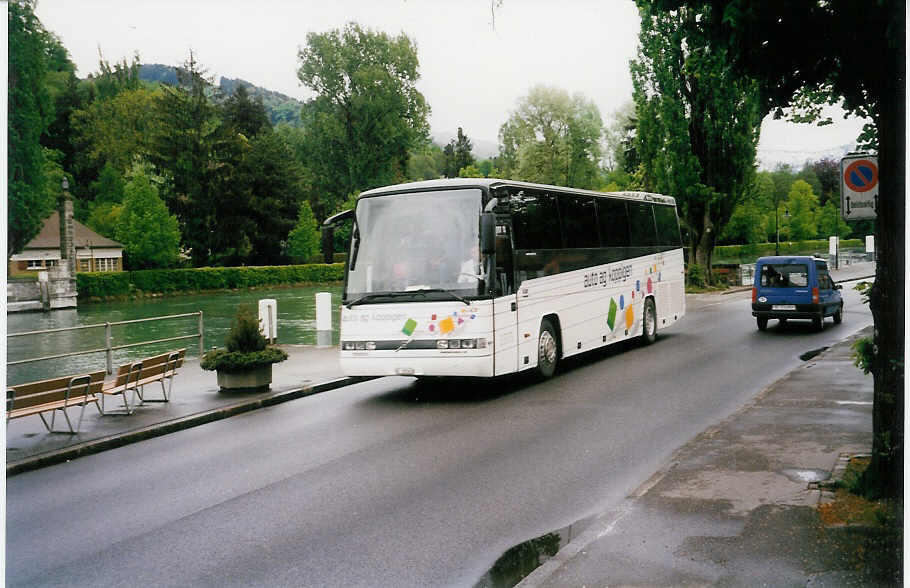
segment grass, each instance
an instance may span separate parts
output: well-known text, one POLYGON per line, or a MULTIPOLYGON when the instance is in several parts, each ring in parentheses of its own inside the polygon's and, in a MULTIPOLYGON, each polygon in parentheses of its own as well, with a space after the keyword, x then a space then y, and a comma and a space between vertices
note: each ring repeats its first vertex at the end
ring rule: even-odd
POLYGON ((850 460, 843 478, 835 484, 835 495, 833 501, 818 505, 819 514, 824 526, 841 526, 860 525, 890 531, 900 532, 902 519, 901 504, 893 500, 870 500, 862 497, 862 475, 870 462, 870 457, 855 457, 850 460))

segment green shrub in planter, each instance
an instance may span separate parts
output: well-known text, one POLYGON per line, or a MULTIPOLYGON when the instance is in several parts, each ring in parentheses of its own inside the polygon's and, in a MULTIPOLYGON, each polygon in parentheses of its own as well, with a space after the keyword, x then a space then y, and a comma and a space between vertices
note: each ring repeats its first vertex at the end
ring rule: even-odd
POLYGON ((205 370, 234 372, 250 370, 286 360, 289 356, 283 350, 269 346, 267 341, 259 331, 258 319, 252 307, 244 305, 239 307, 233 323, 225 342, 226 349, 216 349, 209 352, 204 355, 200 365, 205 370))

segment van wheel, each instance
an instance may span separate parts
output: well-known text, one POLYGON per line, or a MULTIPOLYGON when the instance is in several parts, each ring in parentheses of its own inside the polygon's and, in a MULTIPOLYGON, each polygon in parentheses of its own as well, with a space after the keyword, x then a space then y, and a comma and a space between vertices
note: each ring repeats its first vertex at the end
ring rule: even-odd
POLYGON ((821 331, 824 329, 824 323, 823 314, 813 318, 813 325, 816 331, 821 331))
POLYGON ((838 308, 838 309, 833 316, 834 323, 837 324, 841 324, 843 319, 842 312, 843 314, 843 304, 841 304, 838 308))
POLYGON ((657 322, 654 302, 652 298, 645 299, 642 321, 643 321, 642 342, 647 345, 652 343, 656 340, 657 326, 657 322))
POLYGON ((545 379, 552 377, 555 371, 558 361, 558 346, 554 328, 549 319, 543 319, 541 327, 538 344, 538 354, 537 371, 540 376, 545 379))
POLYGON ((759 317, 758 319, 757 317, 757 325, 759 330, 764 332, 767 328, 768 323, 768 319, 759 317))

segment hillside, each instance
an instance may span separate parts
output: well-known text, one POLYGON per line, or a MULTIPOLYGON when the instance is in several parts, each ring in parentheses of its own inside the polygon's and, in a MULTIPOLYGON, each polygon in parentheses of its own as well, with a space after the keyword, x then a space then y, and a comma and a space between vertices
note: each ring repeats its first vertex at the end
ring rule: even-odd
MULTIPOLYGON (((252 99, 260 98, 265 107, 272 124, 285 123, 294 126, 300 126, 300 110, 303 105, 302 102, 286 95, 257 86, 241 79, 229 79, 221 76, 218 84, 216 96, 225 97, 230 96, 239 85, 244 85, 252 99)), ((177 85, 177 69, 173 66, 168 66, 160 64, 142 64, 139 71, 140 79, 147 81, 173 85, 177 85)))

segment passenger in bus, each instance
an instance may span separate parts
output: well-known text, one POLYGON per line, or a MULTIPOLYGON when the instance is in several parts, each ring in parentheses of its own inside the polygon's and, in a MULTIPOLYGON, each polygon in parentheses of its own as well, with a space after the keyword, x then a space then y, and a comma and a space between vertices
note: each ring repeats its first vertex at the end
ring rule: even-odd
POLYGON ((460 265, 460 272, 457 278, 457 283, 476 283, 479 278, 480 273, 479 258, 479 246, 475 243, 465 247, 464 259, 460 265))

